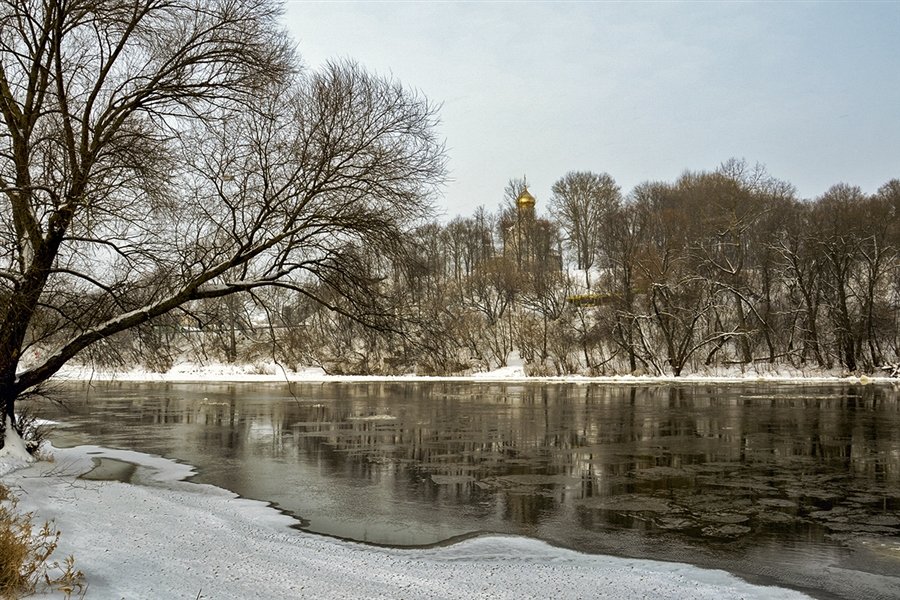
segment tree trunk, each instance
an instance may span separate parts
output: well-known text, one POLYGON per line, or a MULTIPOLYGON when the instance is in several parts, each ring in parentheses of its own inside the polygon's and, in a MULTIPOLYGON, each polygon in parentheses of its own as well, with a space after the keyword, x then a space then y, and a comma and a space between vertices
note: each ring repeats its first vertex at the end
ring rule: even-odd
POLYGON ((4 377, 2 383, 0 383, 0 449, 5 443, 7 417, 11 425, 15 428, 16 424, 15 411, 15 405, 17 394, 14 384, 14 373, 12 377, 4 377))
POLYGON ((739 345, 741 350, 741 358, 743 363, 748 364, 752 362, 752 351, 749 336, 749 329, 747 325, 747 321, 743 305, 743 297, 735 290, 732 294, 735 304, 739 330, 741 334, 739 341, 739 345))

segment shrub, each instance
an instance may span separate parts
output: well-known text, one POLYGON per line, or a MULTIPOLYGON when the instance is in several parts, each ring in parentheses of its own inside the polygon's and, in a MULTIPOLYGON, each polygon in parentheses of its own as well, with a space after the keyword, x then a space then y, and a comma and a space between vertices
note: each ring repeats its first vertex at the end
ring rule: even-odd
POLYGON ((47 440, 53 428, 40 420, 37 417, 30 409, 28 405, 24 405, 18 412, 16 420, 16 429, 25 444, 26 448, 30 454, 34 455, 43 442, 47 440))
POLYGON ((0 484, 0 560, 0 599, 16 598, 33 593, 39 584, 44 583, 52 588, 63 592, 68 599, 75 591, 82 593, 85 589, 83 583, 83 574, 74 568, 74 559, 71 555, 65 559, 63 566, 56 562, 49 562, 50 557, 57 547, 60 533, 50 522, 46 522, 37 530, 34 524, 31 513, 18 513, 16 500, 11 497, 8 489, 0 484), (60 574, 51 579, 50 572, 60 574))

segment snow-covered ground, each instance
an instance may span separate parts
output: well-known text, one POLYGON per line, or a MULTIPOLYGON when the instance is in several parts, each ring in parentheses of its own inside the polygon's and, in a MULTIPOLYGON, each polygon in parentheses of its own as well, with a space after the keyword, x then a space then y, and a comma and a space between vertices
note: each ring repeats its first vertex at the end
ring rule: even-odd
POLYGON ((116 371, 97 370, 89 366, 67 365, 56 375, 56 380, 98 381, 183 382, 313 382, 426 381, 533 382, 616 383, 636 384, 673 383, 759 382, 774 383, 784 382, 809 384, 842 382, 853 383, 889 383, 900 384, 900 379, 888 377, 850 376, 835 372, 805 372, 784 367, 759 371, 734 368, 701 375, 665 376, 637 376, 629 375, 602 377, 588 377, 576 375, 557 377, 540 377, 526 376, 522 362, 513 360, 505 367, 490 371, 473 373, 467 376, 443 377, 432 377, 413 375, 384 376, 328 375, 320 368, 303 368, 291 370, 275 363, 239 364, 227 364, 215 363, 201 364, 189 362, 178 363, 165 373, 158 373, 139 368, 116 371))
MULTIPOLYGON (((56 557, 73 554, 89 585, 86 598, 246 599, 257 598, 467 598, 667 598, 701 599, 738 598, 795 599, 808 597, 796 591, 752 585, 722 571, 701 569, 689 565, 591 555, 553 547, 536 540, 518 537, 487 536, 433 549, 383 549, 321 537, 291 529, 292 519, 262 503, 241 498, 220 488, 183 481, 192 473, 191 467, 162 458, 92 446, 53 450, 55 462, 38 462, 6 473, 1 480, 20 496, 20 509, 34 512, 36 520, 53 519, 62 535, 56 557), (108 458, 137 464, 132 484, 77 479, 79 475, 91 469, 95 458, 108 458)), ((9 460, 0 458, 0 475, 9 469, 9 460)))

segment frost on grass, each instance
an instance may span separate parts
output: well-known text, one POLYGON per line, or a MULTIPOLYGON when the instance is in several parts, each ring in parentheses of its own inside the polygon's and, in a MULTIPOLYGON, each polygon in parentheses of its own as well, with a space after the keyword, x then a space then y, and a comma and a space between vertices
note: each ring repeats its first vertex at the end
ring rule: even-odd
POLYGON ((75 558, 70 554, 61 563, 53 558, 58 546, 61 534, 50 520, 37 527, 32 513, 23 513, 18 510, 18 500, 8 489, 0 484, 0 598, 16 598, 29 596, 37 592, 60 592, 66 599, 85 590, 83 573, 75 568, 75 558))

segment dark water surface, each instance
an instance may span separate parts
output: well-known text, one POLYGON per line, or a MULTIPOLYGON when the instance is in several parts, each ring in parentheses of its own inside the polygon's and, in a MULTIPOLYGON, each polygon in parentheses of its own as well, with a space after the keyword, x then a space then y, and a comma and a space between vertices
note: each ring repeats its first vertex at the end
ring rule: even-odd
POLYGON ((456 383, 252 384, 147 384, 60 385, 53 394, 66 399, 67 409, 41 404, 42 415, 65 423, 53 434, 57 444, 91 443, 158 454, 198 466, 196 481, 215 484, 251 498, 267 501, 298 517, 304 530, 379 544, 428 545, 479 532, 522 534, 586 552, 680 561, 728 570, 752 580, 794 587, 823 598, 900 598, 900 400, 896 389, 886 386, 669 385, 643 386, 456 383))

